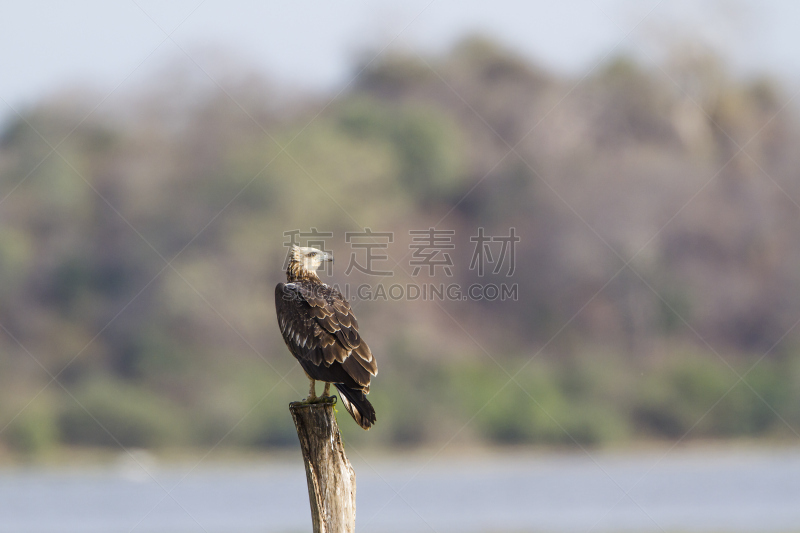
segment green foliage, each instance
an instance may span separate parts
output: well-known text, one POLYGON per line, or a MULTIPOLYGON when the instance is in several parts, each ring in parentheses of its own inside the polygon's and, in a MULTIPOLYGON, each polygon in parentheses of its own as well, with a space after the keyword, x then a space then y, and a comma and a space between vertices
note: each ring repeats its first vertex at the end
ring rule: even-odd
POLYGON ((787 414, 791 412, 790 388, 793 380, 783 372, 783 363, 774 360, 762 361, 753 369, 734 359, 732 363, 715 354, 699 352, 684 356, 655 371, 642 382, 633 416, 641 429, 661 437, 680 438, 687 434, 697 437, 726 437, 762 434, 777 427, 781 411, 787 414))
MULTIPOLYGON (((288 412, 288 403, 279 399, 292 398, 299 400, 305 397, 307 381, 302 378, 289 381, 276 381, 275 376, 269 375, 259 372, 249 379, 243 376, 235 385, 242 395, 242 405, 245 409, 235 411, 219 428, 227 431, 234 428, 226 439, 225 444, 249 447, 276 447, 297 445, 297 436, 292 419, 288 412), (304 392, 297 398, 297 388, 304 392)), ((301 376, 302 372, 295 372, 294 378, 301 376)), ((323 392, 319 389, 318 394, 323 392)))
POLYGON ((428 201, 448 198, 457 190, 460 152, 456 137, 455 127, 433 113, 420 111, 405 114, 395 128, 392 138, 398 154, 401 180, 421 204, 425 205, 428 201))
POLYGON ((436 202, 450 200, 461 187, 460 178, 463 171, 461 160, 463 146, 456 125, 450 117, 435 108, 412 106, 385 106, 376 101, 357 97, 347 104, 340 113, 339 121, 343 130, 359 139, 382 139, 390 145, 395 157, 398 181, 418 205, 427 206, 436 202))
POLYGON ((680 438, 697 424, 708 426, 710 419, 702 418, 703 414, 717 407, 717 402, 722 401, 731 393, 735 383, 732 371, 727 373, 704 354, 700 354, 693 358, 687 358, 679 363, 673 363, 658 372, 651 375, 642 384, 642 402, 636 409, 636 415, 639 422, 656 433, 671 438, 680 438))
POLYGON ((140 447, 153 447, 186 443, 189 429, 184 415, 179 408, 164 398, 156 395, 142 387, 106 378, 89 378, 63 399, 62 409, 58 421, 65 443, 76 445, 140 447))
POLYGON ((14 297, 18 297, 18 293, 27 276, 32 256, 31 243, 24 232, 10 227, 0 232, 0 278, 3 282, 0 286, 0 302, 12 300, 14 297))
MULTIPOLYGON (((618 407, 610 403, 598 402, 595 396, 581 397, 575 394, 566 378, 569 372, 562 369, 554 369, 549 365, 535 362, 525 365, 519 373, 507 372, 494 365, 488 367, 484 364, 459 372, 454 387, 470 387, 469 399, 461 405, 465 412, 477 412, 475 419, 480 433, 496 444, 520 444, 525 443, 579 445, 597 445, 627 437, 626 422, 617 411, 618 407)), ((596 386, 598 381, 590 379, 587 385, 596 386)))
POLYGON ((34 398, 31 403, 21 408, 5 429, 4 434, 4 440, 13 450, 27 456, 35 456, 46 452, 57 446, 60 440, 58 431, 55 406, 51 396, 45 393, 34 398))
POLYGON ((2 445, 22 453, 42 453, 59 444, 105 446, 216 445, 254 447, 290 446, 296 441, 286 405, 305 396, 306 381, 286 350, 275 324, 271 289, 282 276, 284 232, 292 229, 332 231, 337 261, 332 282, 358 284, 377 280, 343 275, 351 252, 343 234, 364 229, 394 232, 386 282, 407 283, 409 229, 456 228, 453 277, 435 279, 463 287, 492 280, 520 284, 517 301, 409 301, 359 302, 355 310, 382 369, 371 391, 380 422, 367 434, 340 416, 348 443, 417 446, 452 438, 497 444, 602 445, 630 438, 781 436, 800 423, 800 360, 796 355, 797 331, 786 332, 800 314, 800 219, 784 197, 800 198, 796 175, 797 117, 785 108, 781 87, 763 79, 750 84, 727 78, 715 58, 671 58, 664 66, 679 87, 664 83, 663 72, 618 57, 581 81, 552 74, 484 38, 469 38, 440 58, 391 53, 367 64, 352 88, 335 97, 284 99, 257 81, 222 92, 188 84, 177 97, 156 91, 122 112, 88 114, 59 99, 35 104, 23 119, 5 123, 0 141, 0 390, 5 422, 51 380, 25 351, 29 351, 75 395, 51 395, 22 412, 0 436, 2 445), (469 269, 471 241, 480 226, 495 236, 518 230, 514 279, 469 269), (520 355, 536 352, 546 347, 529 365, 520 355), (36 132, 60 149, 56 155, 36 132))

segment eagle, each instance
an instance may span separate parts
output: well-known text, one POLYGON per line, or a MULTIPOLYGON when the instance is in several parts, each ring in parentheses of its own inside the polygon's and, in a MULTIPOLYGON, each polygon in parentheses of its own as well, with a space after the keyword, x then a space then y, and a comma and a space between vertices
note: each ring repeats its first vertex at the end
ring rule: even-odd
POLYGON ((275 298, 277 321, 287 347, 300 364, 310 381, 309 397, 304 401, 311 403, 318 401, 315 390, 315 381, 324 381, 325 385, 322 398, 328 397, 331 383, 338 389, 340 398, 346 409, 360 426, 367 431, 376 421, 376 412, 365 396, 369 393, 371 377, 376 376, 378 371, 377 363, 367 344, 360 336, 357 320, 347 301, 338 290, 323 283, 315 272, 325 261, 333 261, 333 255, 311 247, 301 247, 293 245, 290 251, 290 259, 286 274, 288 283, 278 283, 275 290, 275 298))

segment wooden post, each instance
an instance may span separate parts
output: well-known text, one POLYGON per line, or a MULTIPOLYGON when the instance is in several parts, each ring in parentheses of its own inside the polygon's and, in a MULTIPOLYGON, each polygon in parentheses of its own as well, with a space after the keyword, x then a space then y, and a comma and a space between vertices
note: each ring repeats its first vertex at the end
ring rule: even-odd
POLYGON ((301 446, 307 478, 313 528, 313 533, 355 533, 356 485, 355 473, 345 454, 333 408, 337 398, 333 398, 311 404, 296 402, 290 403, 290 411, 294 420, 301 446))

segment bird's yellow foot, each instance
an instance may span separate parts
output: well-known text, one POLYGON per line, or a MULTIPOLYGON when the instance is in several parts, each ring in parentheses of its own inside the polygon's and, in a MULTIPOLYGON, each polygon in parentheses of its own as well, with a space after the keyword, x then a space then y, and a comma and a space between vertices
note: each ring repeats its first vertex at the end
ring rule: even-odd
POLYGON ((308 402, 308 403, 312 403, 316 404, 317 403, 324 403, 332 401, 330 396, 319 396, 308 402))
POLYGON ((329 395, 330 391, 330 383, 326 383, 322 396, 316 396, 315 391, 315 380, 310 378, 310 383, 309 396, 301 402, 305 404, 328 403, 332 401, 335 402, 335 397, 332 397, 329 395))
POLYGON ((309 404, 330 403, 335 404, 337 400, 336 396, 317 396, 312 399, 306 399, 301 402, 304 404, 309 404))
POLYGON ((305 403, 310 404, 315 403, 319 401, 319 397, 315 395, 311 396, 310 394, 308 397, 302 400, 302 403, 305 403))

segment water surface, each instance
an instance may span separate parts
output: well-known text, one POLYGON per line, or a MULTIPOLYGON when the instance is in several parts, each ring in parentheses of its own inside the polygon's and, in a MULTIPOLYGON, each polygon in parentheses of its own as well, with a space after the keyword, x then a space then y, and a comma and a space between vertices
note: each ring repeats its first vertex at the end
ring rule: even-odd
MULTIPOLYGON (((421 532, 620 531, 775 532, 800 531, 800 450, 729 451, 661 452, 634 455, 606 454, 478 456, 431 460, 425 457, 399 459, 351 457, 357 474, 357 530, 375 532, 421 532)), ((311 531, 305 476, 298 453, 296 460, 257 462, 227 466, 201 464, 196 469, 160 466, 148 460, 89 470, 3 469, 0 473, 0 533, 112 533, 121 532, 158 533, 234 533, 311 531), (137 462, 149 467, 146 473, 137 462)))

